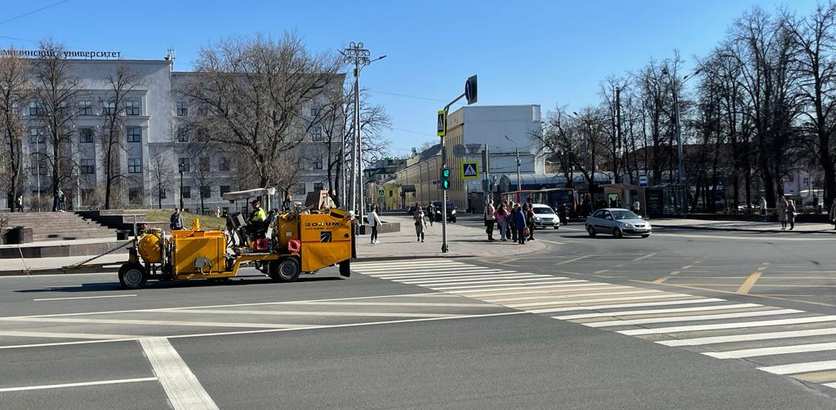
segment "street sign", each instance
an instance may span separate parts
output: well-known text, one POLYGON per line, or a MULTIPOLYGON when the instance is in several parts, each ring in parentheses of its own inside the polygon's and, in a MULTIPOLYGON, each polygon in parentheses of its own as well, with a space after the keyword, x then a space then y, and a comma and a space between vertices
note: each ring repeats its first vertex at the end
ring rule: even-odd
POLYGON ((445 110, 437 110, 437 135, 442 138, 444 138, 446 133, 447 125, 447 119, 445 110))
POLYGON ((646 175, 643 175, 639 176, 639 186, 642 187, 647 187, 648 185, 648 178, 646 175))
POLYGON ((475 179, 479 177, 478 164, 477 162, 467 162, 462 164, 462 179, 475 179))
POLYGON ((469 105, 477 102, 477 76, 473 75, 467 79, 465 86, 465 95, 467 100, 467 104, 469 105))

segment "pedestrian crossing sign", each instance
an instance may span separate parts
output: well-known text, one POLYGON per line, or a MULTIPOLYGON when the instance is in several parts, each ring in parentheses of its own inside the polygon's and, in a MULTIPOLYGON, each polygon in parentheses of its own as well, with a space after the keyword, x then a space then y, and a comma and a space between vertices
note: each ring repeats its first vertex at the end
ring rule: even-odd
POLYGON ((478 168, 478 162, 467 162, 462 164, 462 179, 476 179, 479 177, 478 168))

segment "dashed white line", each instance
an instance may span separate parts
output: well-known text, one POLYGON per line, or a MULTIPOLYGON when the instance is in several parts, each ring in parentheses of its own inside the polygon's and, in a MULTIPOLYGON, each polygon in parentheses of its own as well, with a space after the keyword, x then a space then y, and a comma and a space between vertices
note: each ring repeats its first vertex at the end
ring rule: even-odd
POLYGON ((132 297, 136 297, 138 294, 124 294, 122 295, 113 295, 91 296, 67 297, 45 298, 36 298, 32 300, 38 302, 47 301, 58 301, 75 300, 96 299, 117 298, 132 297))
POLYGON ((757 369, 775 374, 783 375, 809 372, 836 369, 836 360, 831 360, 829 361, 823 361, 800 363, 796 363, 783 365, 760 367, 757 369))

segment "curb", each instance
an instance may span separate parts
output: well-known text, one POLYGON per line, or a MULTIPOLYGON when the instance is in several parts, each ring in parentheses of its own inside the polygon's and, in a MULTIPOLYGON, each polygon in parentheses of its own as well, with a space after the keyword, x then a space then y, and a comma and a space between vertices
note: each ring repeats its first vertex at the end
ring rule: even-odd
POLYGON ((747 232, 754 233, 785 233, 808 234, 836 234, 836 230, 826 230, 804 231, 795 231, 775 229, 755 230, 756 229, 739 228, 727 227, 723 228, 717 227, 692 226, 678 225, 665 225, 655 224, 651 222, 651 223, 654 228, 678 229, 696 230, 719 231, 747 232))
POLYGON ((105 268, 105 266, 110 266, 119 264, 121 263, 105 263, 101 264, 93 264, 73 269, 67 268, 32 269, 28 270, 4 271, 0 271, 0 277, 5 276, 26 276, 49 275, 74 274, 97 273, 113 272, 115 270, 111 268, 105 268))

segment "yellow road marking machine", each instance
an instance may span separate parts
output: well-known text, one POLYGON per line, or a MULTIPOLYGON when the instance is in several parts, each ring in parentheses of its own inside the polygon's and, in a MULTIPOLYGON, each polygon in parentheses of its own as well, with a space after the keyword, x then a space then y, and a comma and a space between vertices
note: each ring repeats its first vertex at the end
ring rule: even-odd
MULTIPOLYGON (((129 250, 129 261, 123 264, 119 271, 119 281, 123 288, 140 288, 149 280, 191 280, 224 279, 235 277, 242 266, 252 265, 276 281, 295 281, 302 272, 312 273, 326 267, 339 264, 341 276, 350 277, 350 261, 352 254, 352 222, 348 212, 335 208, 317 210, 297 209, 290 211, 269 213, 265 222, 249 223, 239 214, 228 215, 226 230, 203 230, 198 219, 190 229, 173 231, 170 235, 158 229, 149 230, 135 237, 133 245, 129 250)), ((257 197, 268 198, 267 205, 276 189, 266 188, 224 193, 224 199, 232 201, 257 197)))

